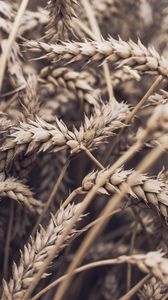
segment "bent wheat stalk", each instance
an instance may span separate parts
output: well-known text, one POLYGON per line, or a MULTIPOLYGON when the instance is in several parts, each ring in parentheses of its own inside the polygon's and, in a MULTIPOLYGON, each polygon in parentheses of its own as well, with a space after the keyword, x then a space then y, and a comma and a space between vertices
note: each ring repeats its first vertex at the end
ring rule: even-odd
MULTIPOLYGON (((143 272, 152 273, 157 277, 162 278, 163 282, 168 282, 168 272, 167 268, 164 268, 164 264, 167 263, 167 259, 163 257, 163 253, 157 251, 155 252, 149 252, 146 254, 137 254, 129 256, 124 255, 113 259, 110 259, 102 260, 90 263, 80 267, 74 270, 74 274, 77 274, 84 271, 102 266, 110 265, 127 263, 138 266, 143 272), (159 268, 159 273, 158 271, 159 268)), ((64 275, 59 278, 42 290, 32 298, 32 300, 36 300, 46 292, 50 289, 56 286, 64 280, 67 276, 66 274, 64 275)))

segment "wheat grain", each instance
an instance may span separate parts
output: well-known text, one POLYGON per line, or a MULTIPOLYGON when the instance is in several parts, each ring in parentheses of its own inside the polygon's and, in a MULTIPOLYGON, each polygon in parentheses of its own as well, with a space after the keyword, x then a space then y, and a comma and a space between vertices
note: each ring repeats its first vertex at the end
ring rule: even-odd
POLYGON ((158 92, 160 93, 156 93, 149 98, 149 101, 150 105, 154 105, 155 106, 160 104, 164 104, 168 103, 168 92, 165 90, 162 89, 158 92))

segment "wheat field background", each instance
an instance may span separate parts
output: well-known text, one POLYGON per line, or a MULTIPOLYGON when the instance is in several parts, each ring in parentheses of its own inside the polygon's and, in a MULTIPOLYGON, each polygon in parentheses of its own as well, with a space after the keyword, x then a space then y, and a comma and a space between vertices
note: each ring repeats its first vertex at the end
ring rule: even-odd
POLYGON ((130 300, 168 300, 168 48, 168 0, 47 0, 0 0, 0 300, 7 300, 130 300))

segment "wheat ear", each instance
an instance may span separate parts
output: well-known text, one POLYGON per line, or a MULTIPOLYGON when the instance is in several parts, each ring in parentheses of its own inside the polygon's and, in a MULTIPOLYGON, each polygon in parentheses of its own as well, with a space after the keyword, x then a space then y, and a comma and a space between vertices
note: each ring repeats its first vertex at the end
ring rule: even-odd
POLYGON ((48 66, 48 67, 43 68, 40 73, 40 78, 43 85, 47 88, 48 83, 53 85, 56 90, 59 87, 65 88, 75 93, 79 99, 83 100, 96 107, 100 106, 99 105, 99 91, 94 90, 91 85, 89 81, 93 81, 93 76, 88 72, 77 72, 72 69, 64 67, 60 68, 52 67, 48 66))
POLYGON ((67 126, 60 120, 56 119, 56 126, 48 123, 37 117, 35 121, 30 121, 26 123, 20 123, 20 126, 12 128, 0 149, 1 150, 0 159, 0 169, 3 171, 5 167, 7 167, 15 157, 17 155, 21 153, 26 155, 30 155, 34 152, 57 152, 65 149, 69 150, 71 154, 76 154, 85 148, 92 150, 102 143, 106 141, 108 137, 113 136, 116 129, 123 127, 123 123, 128 113, 129 109, 127 104, 121 103, 114 107, 112 104, 102 105, 101 110, 96 110, 94 114, 90 118, 86 117, 83 125, 78 129, 73 129, 73 131, 68 130, 67 126))
POLYGON ((145 73, 160 74, 167 77, 168 75, 168 64, 166 58, 160 56, 156 50, 152 47, 146 48, 139 39, 137 44, 131 40, 127 42, 124 41, 120 38, 116 40, 110 36, 108 40, 103 40, 100 42, 93 41, 77 42, 63 42, 60 44, 49 44, 41 42, 31 41, 26 41, 26 46, 32 50, 38 53, 44 53, 43 58, 47 58, 53 62, 56 62, 63 59, 68 62, 73 62, 86 60, 88 63, 95 61, 101 63, 107 61, 110 63, 117 63, 119 68, 125 65, 135 69, 141 73, 145 73))
POLYGON ((28 207, 31 211, 35 211, 36 209, 40 209, 41 205, 41 203, 33 198, 32 192, 30 190, 27 186, 23 184, 19 181, 14 178, 10 177, 5 180, 0 182, 0 197, 7 197, 11 199, 15 200, 23 204, 28 207))
POLYGON ((68 30, 71 30, 71 21, 73 17, 76 17, 75 10, 75 6, 77 5, 77 1, 75 0, 48 0, 47 8, 49 12, 49 22, 47 26, 47 31, 45 37, 50 40, 55 41, 53 40, 57 40, 60 38, 65 38, 65 36, 68 30))
MULTIPOLYGON (((48 256, 52 250, 56 243, 75 214, 78 209, 80 204, 76 205, 70 205, 65 209, 60 208, 57 214, 57 217, 52 216, 50 220, 49 224, 46 230, 42 227, 39 230, 36 235, 35 239, 31 239, 30 243, 26 245, 21 253, 21 257, 18 267, 14 262, 12 277, 8 284, 5 280, 3 286, 3 291, 2 300, 7 300, 11 299, 16 300, 23 299, 24 294, 27 289, 32 282, 36 274, 39 270, 44 261, 48 256)), ((59 252, 64 248, 71 237, 75 234, 76 230, 72 229, 65 242, 64 243, 57 252, 56 256, 58 256, 59 252)))
MULTIPOLYGON (((167 220, 168 216, 168 188, 166 182, 162 180, 152 178, 145 175, 136 173, 136 171, 130 170, 124 170, 120 168, 106 181, 105 185, 98 190, 99 193, 104 194, 110 194, 116 192, 120 192, 120 188, 122 183, 126 183, 129 176, 134 174, 134 181, 129 191, 130 196, 137 199, 141 199, 148 205, 154 206, 162 216, 167 220)), ((106 170, 101 171, 93 172, 87 175, 83 180, 82 185, 83 191, 89 191, 96 183, 106 170)))

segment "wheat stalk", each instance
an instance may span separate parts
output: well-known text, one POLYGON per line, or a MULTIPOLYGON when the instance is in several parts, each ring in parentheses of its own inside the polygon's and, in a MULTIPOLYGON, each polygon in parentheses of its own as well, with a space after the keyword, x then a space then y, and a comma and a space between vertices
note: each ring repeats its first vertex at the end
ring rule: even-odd
MULTIPOLYGON (((21 253, 21 257, 18 267, 14 262, 13 267, 12 277, 8 283, 4 282, 3 287, 3 291, 2 300, 12 299, 15 300, 23 299, 24 294, 27 289, 33 280, 35 275, 39 270, 45 259, 47 258, 55 244, 63 233, 66 227, 69 223, 75 214, 78 209, 80 204, 76 205, 70 205, 65 209, 60 208, 57 214, 57 217, 52 216, 46 230, 42 226, 36 234, 35 240, 31 238, 31 241, 26 245, 21 253)), ((66 240, 57 252, 56 257, 57 257, 60 251, 65 247, 70 238, 76 233, 76 229, 72 229, 66 240)))
MULTIPOLYGON (((24 86, 25 86, 26 82, 23 73, 22 65, 20 59, 21 55, 20 48, 17 42, 13 41, 12 49, 10 54, 7 60, 7 66, 9 74, 9 78, 13 87, 24 86)), ((14 11, 11 7, 8 2, 0 1, 1 10, 0 25, 0 30, 2 37, 0 48, 1 54, 5 55, 6 51, 6 48, 8 44, 8 36, 12 30, 15 16, 15 12, 14 11)))
POLYGON ((95 61, 101 63, 107 61, 110 63, 117 63, 119 68, 126 65, 142 73, 160 74, 167 77, 168 75, 168 66, 167 61, 164 57, 160 56, 156 50, 152 47, 146 48, 139 39, 137 44, 131 40, 127 42, 124 41, 120 38, 117 40, 109 36, 108 40, 102 40, 102 42, 91 41, 79 42, 63 42, 60 44, 49 44, 41 42, 31 41, 26 41, 26 46, 33 51, 39 53, 44 53, 43 58, 47 58, 55 63, 61 59, 62 59, 68 62, 86 61, 89 63, 95 61))

